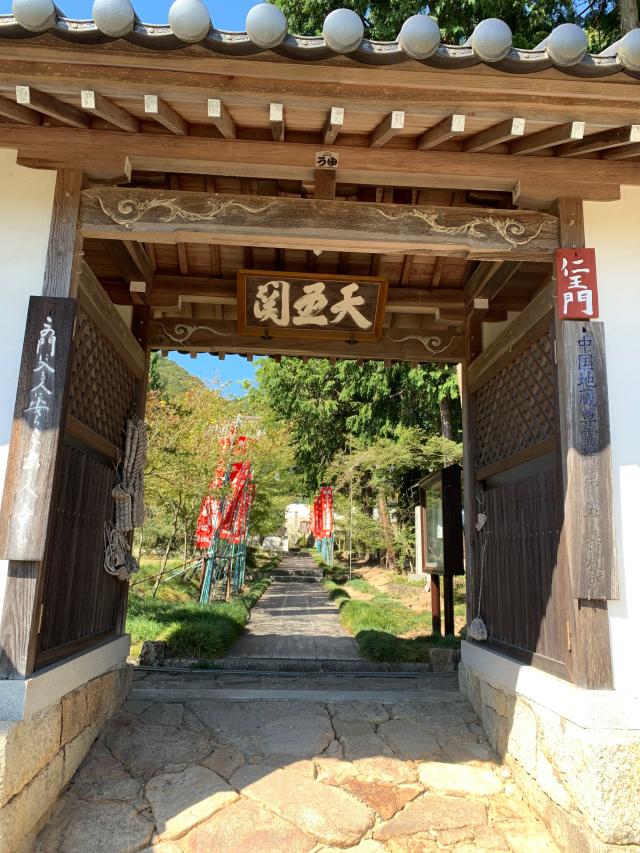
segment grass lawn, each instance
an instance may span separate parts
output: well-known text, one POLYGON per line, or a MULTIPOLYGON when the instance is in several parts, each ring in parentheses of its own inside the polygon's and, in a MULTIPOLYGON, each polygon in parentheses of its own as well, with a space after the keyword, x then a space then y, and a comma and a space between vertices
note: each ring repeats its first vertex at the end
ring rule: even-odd
POLYGON ((424 587, 423 582, 408 581, 400 576, 393 576, 393 582, 387 585, 388 591, 382 591, 376 586, 361 577, 354 577, 350 582, 345 567, 337 563, 332 569, 322 563, 324 571, 323 584, 331 600, 338 604, 342 626, 356 638, 362 656, 372 661, 395 662, 417 662, 425 660, 427 650, 433 646, 459 647, 460 637, 449 636, 445 637, 431 634, 431 614, 426 608, 416 609, 402 602, 403 594, 394 594, 394 587, 398 586, 403 591, 415 592, 410 587, 424 587))
MULTIPOLYGON (((275 562, 263 560, 258 571, 252 571, 252 580, 246 582, 242 595, 227 602, 218 602, 203 606, 198 603, 198 575, 186 581, 184 576, 171 579, 159 587, 156 598, 151 598, 152 580, 133 587, 130 594, 126 629, 132 636, 132 656, 138 657, 144 640, 161 640, 167 642, 167 658, 194 658, 202 661, 223 656, 243 630, 252 608, 271 583, 269 573, 275 562)), ((133 582, 158 574, 160 567, 159 561, 143 558, 140 572, 133 582)), ((168 562, 167 575, 179 565, 180 559, 168 562)))

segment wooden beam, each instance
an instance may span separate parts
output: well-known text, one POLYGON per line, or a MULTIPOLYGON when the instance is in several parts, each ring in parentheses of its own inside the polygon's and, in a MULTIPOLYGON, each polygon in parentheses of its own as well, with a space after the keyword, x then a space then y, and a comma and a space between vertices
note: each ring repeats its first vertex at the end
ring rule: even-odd
POLYGON ((564 143, 577 141, 583 139, 585 127, 585 121, 573 121, 546 129, 526 136, 516 140, 510 144, 509 151, 511 155, 520 155, 531 154, 564 143))
POLYGON ((0 115, 8 119, 13 122, 24 125, 40 125, 40 114, 29 108, 22 106, 15 102, 7 100, 6 98, 0 97, 0 115))
POLYGON ((591 154, 601 151, 640 142, 640 125, 634 124, 625 127, 609 129, 586 136, 580 141, 567 143, 557 148, 556 155, 560 157, 573 157, 587 154, 591 154))
POLYGON ((404 128, 405 120, 405 111, 391 111, 386 117, 373 131, 370 137, 369 146, 373 148, 382 147, 392 138, 396 135, 404 128))
POLYGON ((610 161, 622 160, 640 157, 640 142, 618 147, 607 150, 601 154, 601 159, 610 161))
POLYGON ((231 139, 235 139, 237 134, 236 126, 227 109, 223 102, 219 99, 208 99, 207 108, 207 114, 224 138, 231 139))
MULTIPOLYGON (((0 137, 0 148, 19 149, 19 156, 40 158, 43 168, 47 160, 72 168, 80 162, 89 165, 95 160, 113 160, 114 171, 120 168, 127 157, 135 170, 174 173, 312 181, 317 144, 283 143, 176 136, 169 146, 163 134, 142 133, 126 135, 118 132, 41 127, 35 133, 29 128, 5 126, 0 137)), ((592 160, 587 170, 579 161, 545 156, 512 157, 506 154, 480 154, 445 151, 421 151, 390 148, 368 149, 364 157, 362 148, 336 145, 333 149, 340 157, 340 182, 383 186, 512 191, 517 182, 537 187, 572 187, 573 193, 583 198, 602 199, 602 186, 640 185, 640 164, 592 160)))
POLYGON ((285 134, 284 108, 282 103, 271 103, 269 109, 269 118, 273 139, 276 142, 284 142, 285 134))
POLYGON ((243 336, 237 334, 235 323, 198 319, 197 325, 187 326, 181 317, 164 317, 151 322, 149 346, 153 349, 177 349, 189 351, 218 352, 263 355, 288 355, 356 360, 385 360, 392 351, 394 361, 438 362, 457 362, 463 358, 464 341, 462 334, 449 332, 436 324, 411 328, 385 329, 382 340, 353 343, 338 340, 328 341, 311 338, 280 338, 269 340, 255 336, 243 336))
POLYGON ((187 122, 170 106, 156 95, 144 95, 144 103, 145 115, 153 118, 160 124, 173 133, 179 136, 187 136, 189 131, 187 122))
POLYGON ((49 239, 47 253, 43 289, 43 296, 74 297, 77 291, 77 282, 82 256, 82 237, 78 230, 78 219, 83 175, 80 171, 63 170, 57 174, 49 239))
POLYGON ((316 169, 314 172, 314 197, 317 199, 334 199, 336 191, 336 182, 337 174, 336 170, 330 169, 316 169))
POLYGON ((436 259, 432 276, 431 284, 431 288, 439 288, 444 270, 445 263, 446 259, 442 256, 438 256, 436 259))
POLYGON ((429 150, 451 139, 465 131, 466 117, 461 114, 455 114, 446 118, 433 127, 428 130, 418 139, 417 146, 418 150, 429 150))
POLYGON ((143 244, 138 242, 124 240, 123 246, 139 274, 140 279, 152 285, 154 278, 154 269, 151 261, 143 244))
POLYGON ((402 285, 406 285, 409 283, 411 275, 411 271, 413 263, 413 255, 405 255, 402 265, 399 283, 402 285))
POLYGON ((344 124, 345 111, 343 107, 331 107, 325 126, 322 133, 323 143, 326 145, 333 144, 340 132, 342 132, 344 124))
POLYGON ((551 256, 557 246, 557 224, 554 217, 538 212, 367 203, 283 197, 275 198, 127 188, 97 187, 83 191, 82 230, 85 236, 108 239, 130 239, 132 235, 142 242, 211 242, 272 247, 382 253, 393 251, 408 254, 427 253, 488 258, 492 256, 537 260, 551 256))
POLYGON ((130 132, 138 132, 140 124, 138 119, 117 105, 107 99, 97 92, 92 90, 81 90, 81 107, 88 113, 99 117, 122 130, 130 132))
POLYGON ((465 284, 465 297, 468 304, 477 299, 494 300, 502 290, 511 280, 521 267, 521 262, 514 261, 481 262, 465 284))
POLYGON ((104 247, 119 270, 124 280, 128 283, 135 281, 146 281, 149 285, 153 285, 154 275, 152 268, 142 244, 124 240, 125 241, 109 241, 105 243, 104 247))
POLYGON ((149 285, 146 281, 131 281, 129 284, 129 291, 131 298, 131 302, 135 305, 150 305, 150 295, 151 289, 149 285))
POLYGON ((468 315, 470 322, 480 321, 485 317, 489 310, 489 299, 485 298, 474 298, 471 303, 468 315))
POLYGON ((526 122, 524 118, 512 118, 488 128, 466 139, 462 146, 465 152, 477 152, 482 151, 504 142, 523 136, 526 122))
POLYGON ((74 127, 86 129, 91 128, 91 118, 76 108, 58 100, 50 95, 28 86, 18 85, 16 89, 16 104, 23 106, 74 127))

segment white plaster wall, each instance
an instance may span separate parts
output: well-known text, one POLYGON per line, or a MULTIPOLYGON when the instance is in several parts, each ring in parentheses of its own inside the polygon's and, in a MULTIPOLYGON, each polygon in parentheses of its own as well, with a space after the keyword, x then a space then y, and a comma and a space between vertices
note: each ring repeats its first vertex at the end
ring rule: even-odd
POLYGON ((640 188, 623 188, 622 200, 612 203, 584 203, 586 245, 596 249, 600 302, 600 318, 605 324, 614 488, 614 505, 618 570, 620 577, 620 600, 609 603, 610 625, 615 685, 616 689, 640 693, 640 671, 637 648, 640 631, 640 384, 638 377, 640 352, 640 188))
MULTIPOLYGON (((26 169, 16 165, 16 151, 0 150, 0 422, 0 491, 4 488, 4 483, 18 376, 29 296, 41 294, 51 219, 56 172, 26 169)), ((6 579, 6 562, 0 560, 0 609, 2 604, 6 579)))

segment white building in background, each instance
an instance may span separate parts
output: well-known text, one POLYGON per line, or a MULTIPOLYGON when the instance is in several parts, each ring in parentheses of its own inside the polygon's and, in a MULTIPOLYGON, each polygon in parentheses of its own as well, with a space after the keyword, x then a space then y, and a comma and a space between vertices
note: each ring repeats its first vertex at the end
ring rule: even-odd
POLYGON ((310 531, 310 520, 311 510, 308 505, 300 503, 294 503, 288 505, 285 510, 285 526, 289 547, 294 547, 302 537, 307 537, 310 531))

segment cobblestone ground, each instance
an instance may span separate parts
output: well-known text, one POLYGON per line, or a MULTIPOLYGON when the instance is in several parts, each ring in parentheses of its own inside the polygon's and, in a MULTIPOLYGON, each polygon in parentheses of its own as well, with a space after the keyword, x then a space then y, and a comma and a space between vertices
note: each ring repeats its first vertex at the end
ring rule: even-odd
POLYGON ((38 853, 124 853, 143 850, 161 853, 280 853, 327 853, 336 849, 372 853, 430 853, 434 851, 503 851, 511 853, 558 853, 550 835, 524 804, 507 772, 491 753, 472 708, 458 695, 454 676, 446 675, 405 679, 318 677, 147 674, 136 678, 130 700, 101 735, 65 793, 35 846, 38 853))

